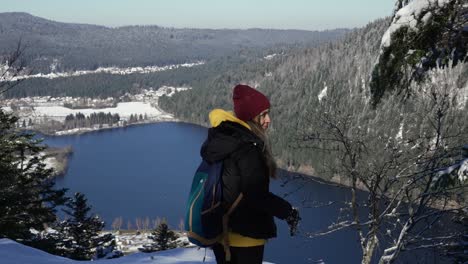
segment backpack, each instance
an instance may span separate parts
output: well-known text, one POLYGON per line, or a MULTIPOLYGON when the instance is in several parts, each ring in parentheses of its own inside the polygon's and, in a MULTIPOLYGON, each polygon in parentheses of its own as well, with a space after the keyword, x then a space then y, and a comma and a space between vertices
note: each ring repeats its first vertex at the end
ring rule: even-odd
POLYGON ((212 163, 203 160, 196 171, 193 179, 187 204, 185 219, 185 229, 187 232, 187 236, 190 242, 200 247, 207 247, 212 246, 221 240, 223 235, 223 222, 224 212, 222 204, 222 179, 223 161, 212 163))

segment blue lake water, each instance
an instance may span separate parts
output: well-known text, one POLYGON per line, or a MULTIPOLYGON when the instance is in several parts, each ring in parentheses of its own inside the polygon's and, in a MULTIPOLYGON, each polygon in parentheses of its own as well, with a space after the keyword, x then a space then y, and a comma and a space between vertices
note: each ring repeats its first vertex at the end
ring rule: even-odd
MULTIPOLYGON (((201 159, 199 153, 200 147, 206 136, 207 128, 185 123, 164 122, 153 124, 107 130, 79 135, 56 137, 45 137, 45 143, 52 146, 61 146, 72 145, 74 153, 70 160, 68 171, 66 175, 58 179, 58 186, 69 188, 69 193, 78 192, 84 193, 93 207, 93 211, 105 220, 109 229, 112 222, 116 217, 124 217, 123 229, 127 227, 127 222, 131 221, 134 228, 135 218, 150 218, 165 217, 172 228, 177 229, 184 214, 186 200, 194 172, 201 159)), ((306 233, 320 230, 339 218, 341 212, 338 203, 327 206, 312 207, 300 201, 315 201, 316 205, 325 204, 331 201, 340 201, 349 200, 350 193, 348 189, 328 185, 302 179, 290 181, 285 185, 282 179, 272 182, 272 191, 283 196, 300 186, 304 186, 286 197, 292 203, 299 206, 303 220, 300 229, 301 233, 295 237, 289 237, 287 225, 277 219, 278 231, 278 238, 270 240, 266 246, 265 260, 277 263, 359 263, 361 255, 356 235, 352 230, 342 231, 318 238, 306 238, 306 233)))

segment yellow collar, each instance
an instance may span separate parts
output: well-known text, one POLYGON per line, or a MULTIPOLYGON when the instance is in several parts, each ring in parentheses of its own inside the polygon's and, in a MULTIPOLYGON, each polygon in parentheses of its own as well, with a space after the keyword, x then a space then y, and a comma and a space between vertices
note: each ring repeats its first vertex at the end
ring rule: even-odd
POLYGON ((212 127, 216 127, 220 125, 223 121, 229 121, 237 123, 242 125, 250 130, 251 130, 250 126, 245 122, 236 117, 232 111, 226 111, 222 109, 214 109, 209 113, 209 117, 210 123, 212 127))

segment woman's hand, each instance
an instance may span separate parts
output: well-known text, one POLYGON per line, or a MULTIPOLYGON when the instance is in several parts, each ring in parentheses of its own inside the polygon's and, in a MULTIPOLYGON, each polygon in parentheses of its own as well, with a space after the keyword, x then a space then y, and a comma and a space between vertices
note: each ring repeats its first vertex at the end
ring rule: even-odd
POLYGON ((293 236, 296 234, 298 224, 301 219, 300 215, 299 217, 299 213, 298 209, 293 207, 289 215, 286 219, 286 221, 289 226, 290 231, 290 235, 293 236))

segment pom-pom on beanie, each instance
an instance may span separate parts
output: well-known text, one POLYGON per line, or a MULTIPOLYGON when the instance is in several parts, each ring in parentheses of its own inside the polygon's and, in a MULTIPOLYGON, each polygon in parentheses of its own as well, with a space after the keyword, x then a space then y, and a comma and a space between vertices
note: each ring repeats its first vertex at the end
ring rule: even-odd
POLYGON ((236 117, 244 121, 248 121, 252 119, 266 109, 270 108, 270 103, 268 99, 265 95, 251 87, 247 85, 238 84, 234 87, 233 94, 233 98, 234 110, 236 117))

